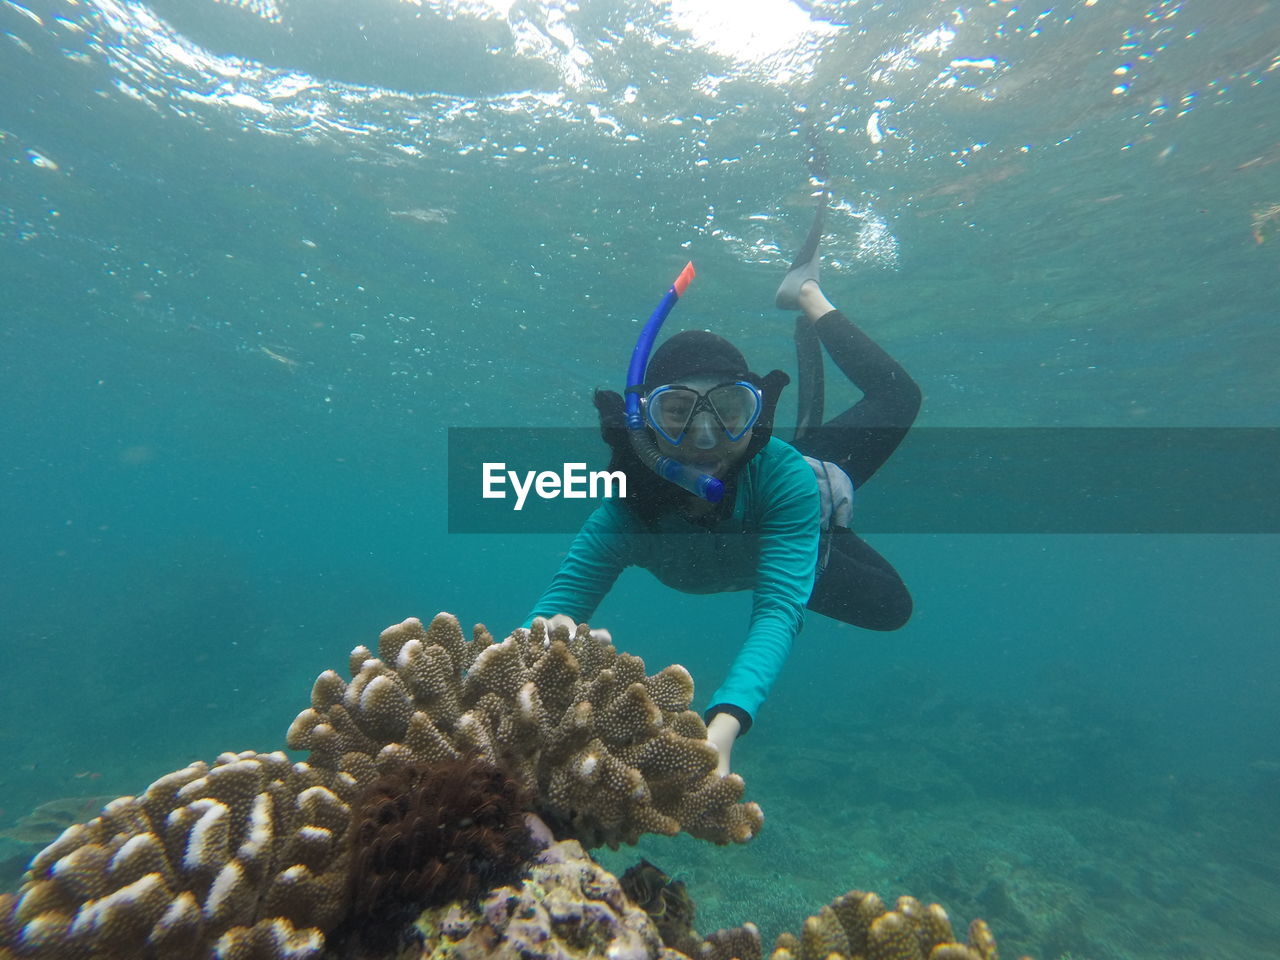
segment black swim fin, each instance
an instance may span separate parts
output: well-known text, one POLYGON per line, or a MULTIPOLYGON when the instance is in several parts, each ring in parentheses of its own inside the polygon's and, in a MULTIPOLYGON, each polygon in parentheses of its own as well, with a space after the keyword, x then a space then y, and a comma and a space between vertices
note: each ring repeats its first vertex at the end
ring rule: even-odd
POLYGON ((792 442, 798 442, 805 434, 821 426, 824 410, 824 372, 822 350, 819 336, 814 324, 804 317, 798 317, 794 335, 796 351, 798 376, 797 423, 792 442))

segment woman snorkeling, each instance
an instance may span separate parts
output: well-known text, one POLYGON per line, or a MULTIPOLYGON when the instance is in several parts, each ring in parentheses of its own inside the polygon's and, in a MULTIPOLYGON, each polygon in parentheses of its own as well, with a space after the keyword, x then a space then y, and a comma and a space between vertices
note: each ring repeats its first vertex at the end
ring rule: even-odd
POLYGON ((852 496, 893 453, 917 415, 922 395, 904 369, 832 305, 819 286, 819 251, 826 198, 825 191, 807 241, 778 290, 776 306, 801 313, 795 327, 800 380, 799 427, 790 445, 772 434, 778 395, 790 379, 777 369, 763 378, 751 372, 741 352, 727 340, 706 331, 678 332, 647 358, 658 328, 692 274, 688 267, 644 329, 632 360, 626 396, 597 390, 594 400, 612 456, 609 469, 627 473, 627 499, 605 501, 585 522, 555 576, 529 614, 570 628, 590 617, 626 566, 644 566, 666 585, 690 594, 753 590, 753 603, 746 639, 706 712, 709 740, 720 751, 719 773, 728 774, 732 744, 747 730, 777 676, 808 609, 848 624, 876 630, 897 630, 911 617, 911 596, 894 568, 849 528, 852 496), (823 350, 864 396, 854 406, 822 424, 823 350))

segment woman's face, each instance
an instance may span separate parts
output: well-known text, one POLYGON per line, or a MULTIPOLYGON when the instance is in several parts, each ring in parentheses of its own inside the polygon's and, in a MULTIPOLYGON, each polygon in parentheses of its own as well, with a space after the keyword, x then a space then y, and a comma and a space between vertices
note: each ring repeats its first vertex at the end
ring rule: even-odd
MULTIPOLYGON (((730 440, 714 415, 709 410, 701 410, 689 425, 680 444, 674 445, 659 433, 656 437, 658 448, 663 455, 694 467, 703 473, 722 478, 735 466, 745 453, 753 434, 753 427, 736 440, 730 440)), ((702 375, 681 379, 681 383, 703 394, 725 381, 723 377, 702 375)))

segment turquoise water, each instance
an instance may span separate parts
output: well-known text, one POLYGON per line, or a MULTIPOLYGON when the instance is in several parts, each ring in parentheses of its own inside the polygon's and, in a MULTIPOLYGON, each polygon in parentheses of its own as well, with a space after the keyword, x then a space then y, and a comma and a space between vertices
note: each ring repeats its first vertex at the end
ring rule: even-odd
MULTIPOLYGON (((0 645, 9 666, 0 707, 0 832, 47 800, 135 793, 161 773, 228 749, 276 749, 316 675, 390 623, 444 609, 502 632, 520 623, 566 549, 568 536, 449 536, 443 463, 446 427, 590 425, 592 387, 618 387, 638 323, 687 258, 700 274, 670 323, 711 328, 737 342, 757 369, 793 368, 790 316, 772 309, 772 292, 808 222, 807 126, 825 146, 834 202, 823 288, 918 379, 925 426, 1280 426, 1280 212, 1279 10, 1272 3, 786 3, 592 3, 51 0, 0 4, 0 531, 0 645)), ((769 938, 851 886, 938 899, 957 917, 986 916, 1006 950, 1052 958, 1271 957, 1280 927, 1280 666, 1276 536, 875 536, 913 590, 917 613, 902 632, 878 636, 811 617, 776 690, 733 758, 768 817, 762 837, 742 850, 651 838, 642 853, 690 883, 703 930, 755 918, 769 938)), ((679 596, 630 571, 594 619, 651 666, 684 662, 707 696, 739 643, 749 598, 679 596)), ((32 847, 0 839, 8 885, 32 847)), ((828 410, 854 394, 829 383, 828 410)))

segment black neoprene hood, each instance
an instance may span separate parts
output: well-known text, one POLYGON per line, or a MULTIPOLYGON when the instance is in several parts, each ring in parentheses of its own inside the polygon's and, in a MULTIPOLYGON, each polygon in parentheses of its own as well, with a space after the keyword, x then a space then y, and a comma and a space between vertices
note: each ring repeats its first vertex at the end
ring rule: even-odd
POLYGON ((726 339, 708 331, 685 331, 672 336, 661 345, 649 361, 645 376, 646 385, 651 388, 702 375, 718 375, 734 381, 748 378, 749 369, 742 353, 726 339))

